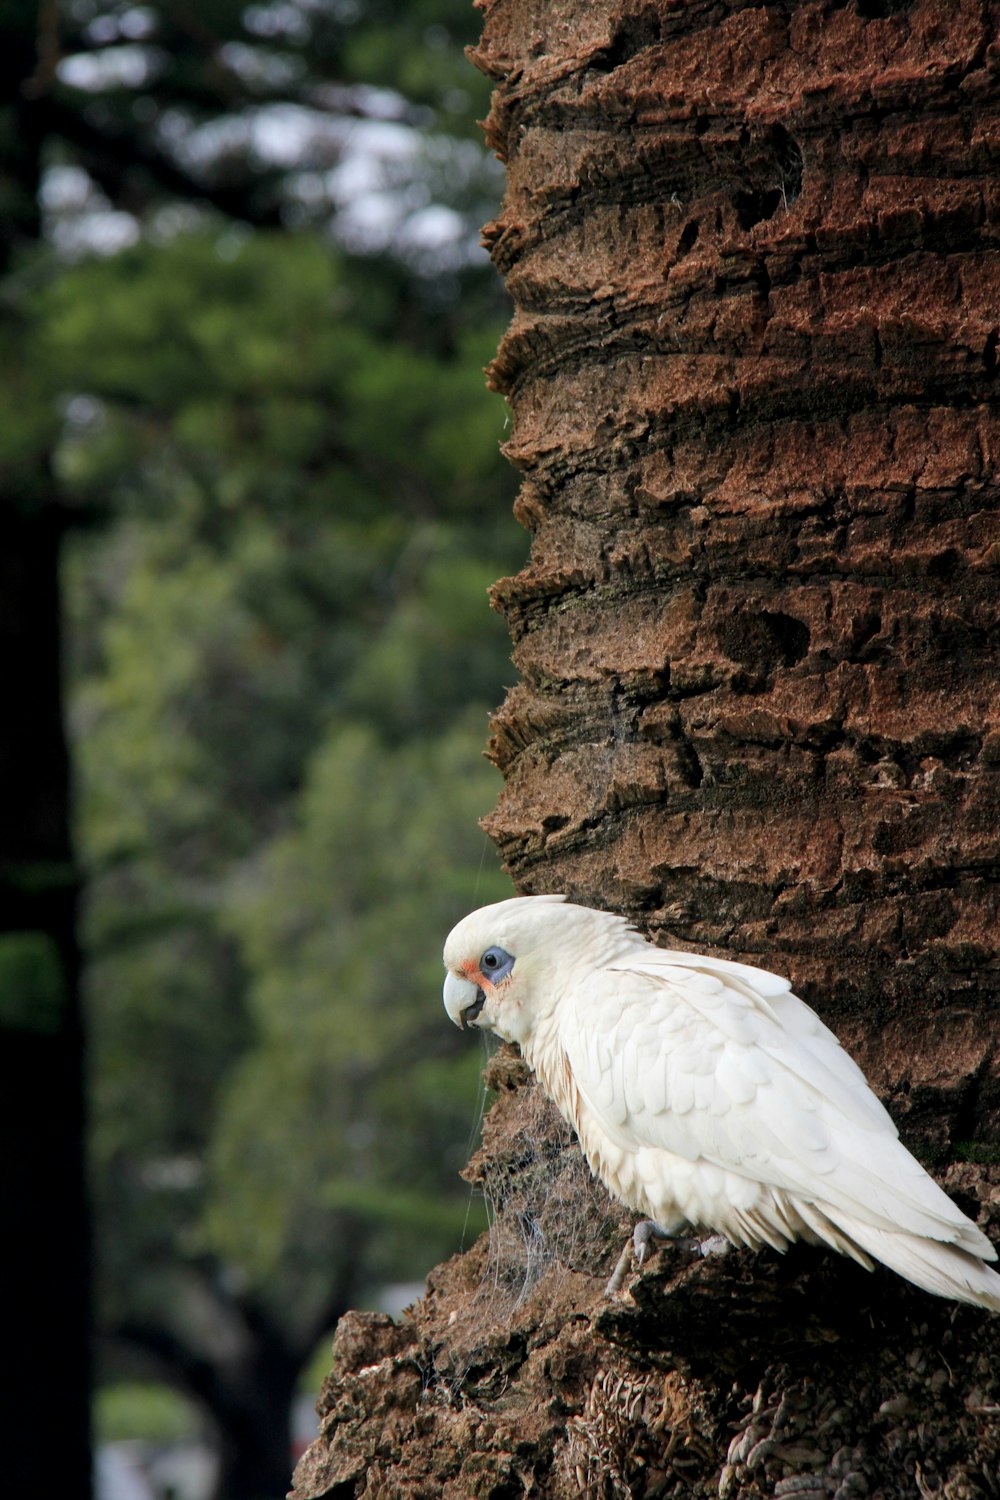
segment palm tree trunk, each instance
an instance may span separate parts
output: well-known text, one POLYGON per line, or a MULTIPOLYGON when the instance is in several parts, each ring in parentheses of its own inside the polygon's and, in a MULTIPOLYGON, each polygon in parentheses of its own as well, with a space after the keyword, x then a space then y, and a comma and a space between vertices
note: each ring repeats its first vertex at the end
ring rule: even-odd
POLYGON ((519 512, 535 536, 528 568, 496 589, 510 620, 522 682, 497 718, 493 750, 507 783, 491 828, 523 890, 561 890, 632 913, 673 941, 729 949, 791 972, 894 1094, 928 1073, 943 1086, 920 1106, 937 1144, 991 1122, 968 1114, 967 1079, 984 1066, 995 1040, 971 1013, 997 991, 997 974, 982 971, 997 936, 997 756, 1000 746, 996 355, 1000 294, 995 78, 984 66, 990 28, 979 6, 953 6, 946 26, 920 6, 732 8, 731 14, 662 4, 609 32, 614 6, 590 6, 573 33, 530 60, 512 6, 497 7, 482 56, 503 84, 489 126, 511 160, 507 205, 490 234, 518 311, 492 372, 515 414, 509 455, 525 474, 519 512))
MULTIPOLYGON (((517 308, 491 374, 514 415, 508 455, 525 476, 516 511, 533 536, 529 565, 494 591, 510 622, 521 681, 495 719, 492 749, 506 784, 490 827, 522 892, 564 891, 581 902, 622 910, 672 945, 718 949, 787 974, 853 1050, 916 1148, 997 1240, 1000 1216, 997 939, 1000 836, 1000 434, 995 381, 1000 310, 998 6, 886 3, 745 5, 608 0, 490 0, 478 61, 497 82, 487 136, 509 166, 507 199, 487 238, 517 308)), ((459 1495, 759 1495, 988 1493, 1000 1465, 1000 1360, 992 1321, 814 1251, 653 1267, 615 1304, 600 1301, 617 1219, 515 1065, 502 1058, 492 1077, 501 1094, 473 1169, 499 1209, 491 1241, 443 1270, 403 1331, 376 1325, 344 1342, 325 1401, 328 1432, 299 1468, 297 1496, 416 1494, 429 1472, 459 1495), (374 1429, 402 1406, 413 1418, 393 1453, 378 1447, 374 1429), (518 1226, 524 1244, 548 1244, 548 1258, 521 1253, 521 1292, 511 1296, 518 1226), (347 1400, 382 1359, 362 1417, 347 1400), (405 1386, 418 1366, 424 1395, 405 1386)))

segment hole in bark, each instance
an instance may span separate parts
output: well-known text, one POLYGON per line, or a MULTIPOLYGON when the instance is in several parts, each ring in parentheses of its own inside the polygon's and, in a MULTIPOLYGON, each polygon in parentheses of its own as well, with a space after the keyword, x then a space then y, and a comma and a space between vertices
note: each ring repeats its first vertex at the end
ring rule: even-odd
POLYGON ((799 620, 781 613, 766 611, 748 612, 735 617, 719 631, 718 640, 721 648, 730 659, 757 670, 768 671, 780 666, 791 666, 803 659, 809 649, 810 635, 808 628, 799 620))
POLYGON ((687 254, 693 247, 699 237, 700 229, 698 221, 692 220, 684 228, 679 238, 677 254, 678 259, 687 254))
POLYGON ((747 170, 756 181, 737 190, 734 196, 734 204, 741 229, 748 230, 756 224, 772 217, 781 209, 788 209, 801 193, 803 176, 803 158, 799 146, 783 127, 776 125, 755 141, 748 151, 747 170))
POLYGON ((1000 332, 993 330, 987 338, 982 355, 985 371, 990 378, 995 377, 997 366, 998 343, 1000 343, 1000 332))
POLYGON ((785 206, 789 206, 801 194, 803 175, 803 159, 800 147, 791 135, 782 126, 774 126, 769 135, 768 145, 773 153, 779 176, 778 186, 785 206))
POLYGON ((773 216, 781 205, 783 199, 779 188, 762 192, 754 192, 740 191, 735 194, 735 207, 740 227, 744 230, 748 230, 756 224, 773 216))
POLYGON ((932 578, 947 579, 953 576, 961 565, 962 559, 961 555, 956 548, 946 548, 928 559, 926 566, 927 575, 932 578))
POLYGON ((662 41, 662 18, 657 6, 651 6, 635 15, 627 17, 615 32, 608 47, 594 54, 588 66, 595 72, 609 73, 646 48, 662 41))
POLYGON ((677 746, 677 774, 683 783, 693 788, 698 788, 704 780, 704 768, 693 746, 688 741, 681 741, 677 746))

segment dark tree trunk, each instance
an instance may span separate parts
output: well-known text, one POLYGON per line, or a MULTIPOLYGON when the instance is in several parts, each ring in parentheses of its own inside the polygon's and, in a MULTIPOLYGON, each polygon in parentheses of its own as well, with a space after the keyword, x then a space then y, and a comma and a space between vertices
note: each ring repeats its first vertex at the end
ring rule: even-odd
POLYGON ((197 1323, 176 1313, 185 1305, 179 1297, 155 1319, 124 1318, 104 1334, 100 1348, 107 1368, 126 1376, 161 1379, 171 1384, 195 1404, 212 1432, 219 1466, 214 1500, 275 1500, 287 1491, 293 1452, 292 1410, 301 1375, 324 1333, 334 1327, 355 1294, 353 1274, 345 1274, 324 1305, 319 1307, 292 1332, 286 1316, 277 1321, 269 1308, 256 1298, 223 1286, 211 1266, 205 1266, 205 1278, 189 1285, 188 1292, 201 1311, 197 1323))
MULTIPOLYGON (((4 1298, 4 1446, 2 1488, 12 1495, 50 1490, 82 1499, 90 1492, 87 1230, 83 1184, 82 1035, 78 1002, 75 927, 76 878, 70 849, 68 771, 62 716, 58 575, 62 517, 54 498, 43 435, 32 452, 32 429, 46 414, 31 405, 32 379, 16 366, 23 347, 15 299, 8 289, 0 315, 5 391, 16 399, 3 416, 5 438, 0 474, 0 659, 3 675, 3 727, 0 733, 0 1195, 4 1225, 0 1238, 0 1281, 4 1298), (57 1433, 58 1472, 47 1468, 57 1433)), ((40 148, 35 85, 37 15, 31 6, 7 7, 0 61, 0 176, 4 206, 0 222, 0 278, 7 276, 20 251, 37 240, 40 148)))
POLYGON ((4 1227, 0 1237, 0 1284, 5 1289, 3 1425, 11 1435, 2 1467, 11 1494, 35 1493, 56 1422, 59 1430, 59 1481, 66 1495, 85 1497, 90 1485, 87 1230, 83 1185, 82 1043, 76 986, 77 958, 74 937, 75 884, 68 839, 67 772, 61 722, 57 579, 59 539, 52 513, 23 513, 9 496, 0 502, 0 657, 4 664, 4 723, 0 753, 0 1189, 4 1227))
MULTIPOLYGON (((507 783, 490 825, 519 887, 622 910, 670 944, 720 950, 787 974, 859 1058, 915 1149, 995 1239, 1000 1240, 997 887, 1000 846, 1000 431, 995 382, 1000 304, 1000 6, 979 3, 713 4, 610 0, 490 2, 479 62, 498 82, 487 134, 509 165, 508 197, 488 237, 517 309, 492 375, 513 409, 509 456, 525 474, 517 512, 534 537, 529 566, 495 592, 511 623, 521 680, 496 718, 493 751, 507 783)), ((431 1294, 400 1329, 352 1319, 338 1342, 322 1437, 298 1470, 297 1500, 329 1495, 887 1496, 1000 1494, 1000 1338, 997 1321, 809 1249, 692 1264, 665 1252, 611 1304, 600 1293, 622 1220, 582 1170, 575 1146, 509 1060, 493 1070, 501 1092, 473 1170, 498 1207, 492 1237, 433 1277, 431 1294)))

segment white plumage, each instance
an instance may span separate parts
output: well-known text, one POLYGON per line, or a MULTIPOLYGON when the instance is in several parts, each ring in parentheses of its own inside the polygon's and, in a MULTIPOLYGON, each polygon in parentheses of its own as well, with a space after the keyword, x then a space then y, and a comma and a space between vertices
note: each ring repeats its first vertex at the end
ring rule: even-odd
POLYGON ((512 899, 473 912, 454 928, 445 944, 445 1006, 455 1024, 482 1026, 515 1043, 577 1135, 591 1168, 618 1199, 672 1235, 685 1226, 714 1230, 736 1245, 785 1247, 797 1238, 827 1245, 870 1268, 874 1258, 929 1292, 1000 1311, 1000 1277, 982 1262, 997 1259, 991 1244, 899 1142, 895 1127, 858 1068, 833 1035, 781 977, 733 961, 656 948, 616 915, 570 904, 558 895, 512 899))

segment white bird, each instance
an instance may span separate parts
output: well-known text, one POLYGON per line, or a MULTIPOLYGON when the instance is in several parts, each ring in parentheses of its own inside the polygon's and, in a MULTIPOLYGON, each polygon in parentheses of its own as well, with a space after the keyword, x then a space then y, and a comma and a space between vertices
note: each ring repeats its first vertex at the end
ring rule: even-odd
POLYGON ((734 961, 656 948, 618 915, 570 904, 561 896, 513 898, 473 912, 454 927, 444 947, 446 1011, 456 1025, 488 1028, 519 1047, 552 1101, 575 1130, 590 1167, 618 1200, 649 1219, 635 1231, 639 1259, 651 1234, 673 1236, 685 1227, 713 1230, 735 1245, 786 1247, 798 1239, 824 1244, 870 1268, 876 1259, 928 1292, 1000 1311, 1000 1276, 982 1262, 997 1259, 992 1244, 900 1143, 894 1124, 839 1041, 781 977, 734 961))

